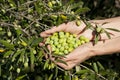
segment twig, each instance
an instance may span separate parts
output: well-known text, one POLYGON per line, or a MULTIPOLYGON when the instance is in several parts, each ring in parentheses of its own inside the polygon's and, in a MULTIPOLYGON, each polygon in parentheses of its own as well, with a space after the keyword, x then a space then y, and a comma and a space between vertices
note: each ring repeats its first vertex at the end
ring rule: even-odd
POLYGON ((37 1, 38 0, 34 0, 32 1, 27 1, 26 3, 22 4, 22 6, 25 5, 27 5, 37 1))
POLYGON ((14 25, 9 23, 1 22, 0 21, 0 25, 3 26, 10 26, 14 27, 14 25))
MULTIPOLYGON (((6 27, 11 26, 12 27, 16 27, 12 24, 3 22, 0 22, 0 25, 6 27)), ((25 30, 21 29, 23 32, 29 36, 30 36, 25 30)))
POLYGON ((103 76, 101 74, 95 73, 96 72, 92 70, 85 66, 81 64, 80 65, 80 66, 90 71, 100 77, 105 80, 109 80, 107 79, 103 76))

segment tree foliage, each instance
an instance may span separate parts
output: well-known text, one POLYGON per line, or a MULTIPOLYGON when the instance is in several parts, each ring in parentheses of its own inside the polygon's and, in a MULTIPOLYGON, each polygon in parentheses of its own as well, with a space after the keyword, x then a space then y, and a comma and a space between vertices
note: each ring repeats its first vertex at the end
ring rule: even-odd
MULTIPOLYGON (((45 58, 50 55, 48 54, 50 53, 45 46, 43 47, 38 46, 39 43, 43 41, 43 38, 39 36, 39 33, 59 24, 70 21, 74 20, 76 21, 81 19, 82 18, 91 19, 111 17, 118 16, 120 15, 120 11, 118 9, 120 8, 116 2, 114 1, 120 2, 116 0, 79 0, 80 1, 71 0, 67 1, 61 0, 0 0, 0 79, 3 80, 82 80, 112 80, 119 79, 120 74, 119 61, 119 55, 115 55, 96 57, 84 62, 78 66, 76 66, 72 69, 68 71, 63 70, 63 69, 53 63, 50 58, 45 58), (108 4, 107 6, 108 2, 106 1, 109 1, 109 6, 108 4)), ((63 61, 59 60, 57 61, 61 62, 63 61)), ((61 57, 61 56, 56 55, 56 56, 61 57)))

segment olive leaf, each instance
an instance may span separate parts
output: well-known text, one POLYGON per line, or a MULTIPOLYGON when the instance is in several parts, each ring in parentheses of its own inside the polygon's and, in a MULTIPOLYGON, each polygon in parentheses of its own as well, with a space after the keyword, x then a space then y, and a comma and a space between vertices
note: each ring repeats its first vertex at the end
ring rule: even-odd
POLYGON ((75 14, 79 14, 77 13, 82 14, 88 12, 90 9, 86 7, 87 8, 81 8, 75 11, 75 14))
POLYGON ((11 49, 10 51, 4 52, 6 53, 2 56, 5 58, 5 57, 9 57, 10 55, 14 53, 11 49))
POLYGON ((95 34, 94 37, 93 41, 93 45, 97 44, 97 42, 98 42, 100 38, 100 34, 95 34))
POLYGON ((35 57, 33 51, 33 49, 30 49, 30 61, 31 71, 33 72, 34 71, 34 67, 35 57))
POLYGON ((104 70, 105 69, 102 64, 98 61, 97 62, 98 67, 99 66, 101 70, 104 70))
POLYGON ((62 63, 66 65, 68 64, 64 61, 60 59, 56 59, 55 61, 61 63, 62 63))
POLYGON ((105 30, 105 32, 108 38, 110 39, 111 38, 110 33, 105 30))
POLYGON ((106 29, 118 32, 120 32, 120 30, 119 29, 111 28, 104 28, 106 29))
POLYGON ((4 40, 0 40, 0 43, 4 45, 6 47, 10 49, 14 49, 14 45, 4 40))
POLYGON ((95 61, 93 64, 93 69, 94 69, 97 74, 98 72, 98 67, 95 61))

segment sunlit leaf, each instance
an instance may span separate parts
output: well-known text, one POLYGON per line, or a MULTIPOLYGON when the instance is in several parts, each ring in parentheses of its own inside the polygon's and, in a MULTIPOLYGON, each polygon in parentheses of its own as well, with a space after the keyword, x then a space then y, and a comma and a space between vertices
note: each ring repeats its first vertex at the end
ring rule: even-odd
POLYGON ((10 50, 11 51, 7 51, 3 56, 4 58, 7 57, 8 57, 14 52, 10 50))
POLYGON ((98 67, 96 63, 94 61, 93 65, 93 69, 94 69, 97 74, 98 72, 98 67))
POLYGON ((26 75, 27 77, 26 73, 25 75, 20 76, 15 79, 16 80, 22 80, 26 75))

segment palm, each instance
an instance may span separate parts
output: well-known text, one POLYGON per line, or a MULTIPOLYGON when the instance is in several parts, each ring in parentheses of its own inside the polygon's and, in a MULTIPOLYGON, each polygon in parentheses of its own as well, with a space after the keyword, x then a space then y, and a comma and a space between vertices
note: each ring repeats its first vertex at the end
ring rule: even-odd
POLYGON ((66 57, 62 59, 64 61, 66 62, 66 64, 63 64, 63 63, 57 62, 56 64, 59 65, 61 67, 67 70, 73 68, 76 65, 83 62, 84 61, 90 58, 92 53, 90 50, 88 46, 90 46, 91 44, 88 43, 88 44, 84 44, 84 45, 79 46, 78 48, 76 48, 74 51, 71 52, 70 54, 66 55, 66 57), (80 51, 81 50, 81 51, 80 51), (66 65, 67 64, 67 65, 66 65))
POLYGON ((60 25, 56 27, 54 27, 41 33, 40 35, 43 37, 47 37, 55 32, 61 32, 59 31, 69 32, 73 34, 77 34, 78 35, 85 27, 85 25, 82 21, 80 26, 77 26, 75 22, 73 20, 72 22, 68 22, 66 25, 65 23, 60 25))

